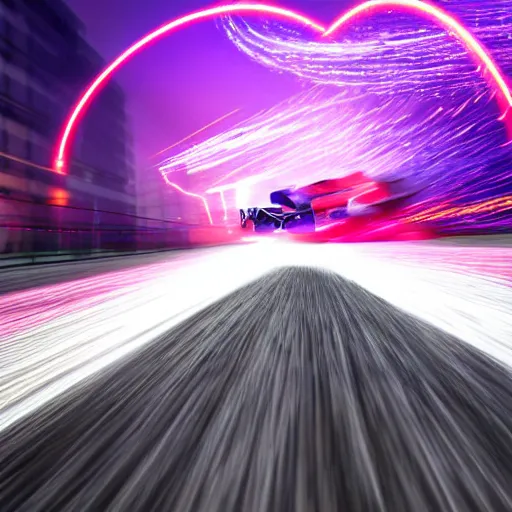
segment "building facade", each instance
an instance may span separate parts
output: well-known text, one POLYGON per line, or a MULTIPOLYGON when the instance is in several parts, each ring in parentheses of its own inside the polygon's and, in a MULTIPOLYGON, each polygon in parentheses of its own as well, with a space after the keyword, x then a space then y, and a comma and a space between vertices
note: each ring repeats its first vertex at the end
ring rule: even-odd
POLYGON ((106 225, 112 233, 119 225, 127 233, 135 227, 136 203, 133 148, 123 91, 112 81, 94 100, 81 122, 76 135, 72 160, 68 174, 64 177, 51 171, 55 147, 63 122, 84 88, 105 64, 85 40, 83 25, 62 0, 0 0, 0 253, 80 249, 97 246, 109 235, 101 232, 106 225))

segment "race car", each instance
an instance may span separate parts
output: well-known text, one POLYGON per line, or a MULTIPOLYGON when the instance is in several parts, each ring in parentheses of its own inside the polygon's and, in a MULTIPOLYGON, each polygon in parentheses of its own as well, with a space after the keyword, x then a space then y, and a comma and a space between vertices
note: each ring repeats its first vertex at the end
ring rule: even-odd
POLYGON ((377 180, 368 177, 362 172, 356 172, 341 178, 324 180, 299 188, 292 188, 275 191, 270 194, 271 207, 258 207, 240 210, 240 222, 243 229, 251 228, 256 232, 285 232, 294 238, 306 241, 353 241, 430 238, 434 235, 422 227, 405 223, 395 214, 423 188, 412 179, 399 179, 377 180))
POLYGON ((241 209, 240 214, 241 227, 246 228, 251 225, 254 231, 259 232, 273 232, 279 230, 291 230, 314 231, 315 227, 315 220, 313 210, 309 208, 287 211, 283 208, 272 207, 260 208, 250 208, 245 211, 241 209))

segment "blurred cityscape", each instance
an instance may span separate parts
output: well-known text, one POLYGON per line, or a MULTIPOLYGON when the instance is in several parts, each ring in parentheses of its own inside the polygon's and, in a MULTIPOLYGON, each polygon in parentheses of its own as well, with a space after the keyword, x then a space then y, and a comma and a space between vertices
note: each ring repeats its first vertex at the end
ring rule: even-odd
POLYGON ((122 88, 113 81, 100 93, 80 125, 69 172, 64 177, 51 169, 57 137, 64 121, 79 94, 105 64, 102 58, 87 42, 84 25, 62 0, 1 0, 0 5, 0 236, 0 253, 3 258, 16 255, 44 253, 83 253, 111 250, 155 249, 172 246, 182 246, 188 243, 186 227, 168 219, 179 220, 181 204, 174 200, 172 211, 168 211, 166 199, 171 191, 157 183, 145 182, 135 168, 130 121, 122 88))

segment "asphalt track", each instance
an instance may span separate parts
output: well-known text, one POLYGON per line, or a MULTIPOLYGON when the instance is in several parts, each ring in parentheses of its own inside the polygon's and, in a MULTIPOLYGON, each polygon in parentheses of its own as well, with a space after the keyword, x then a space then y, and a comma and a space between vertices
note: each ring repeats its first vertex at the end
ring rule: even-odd
POLYGON ((203 511, 213 512, 320 511, 375 512, 512 511, 512 375, 510 369, 471 346, 409 315, 340 276, 317 269, 298 267, 277 270, 211 305, 126 358, 116 362, 94 379, 86 380, 0 433, 0 511, 203 511))

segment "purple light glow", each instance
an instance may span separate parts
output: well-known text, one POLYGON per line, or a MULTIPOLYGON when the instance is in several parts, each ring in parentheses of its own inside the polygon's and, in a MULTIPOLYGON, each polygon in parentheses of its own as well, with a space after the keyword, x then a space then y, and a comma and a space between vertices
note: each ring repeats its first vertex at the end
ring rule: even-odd
MULTIPOLYGON (((238 207, 267 205, 270 191, 285 186, 301 186, 318 180, 343 176, 356 171, 363 171, 372 177, 414 177, 422 191, 406 214, 413 215, 440 203, 465 204, 479 197, 487 199, 501 196, 510 174, 509 168, 500 163, 512 155, 512 145, 507 145, 503 127, 497 120, 491 95, 486 93, 460 101, 459 96, 444 108, 435 101, 418 103, 410 96, 381 98, 377 95, 355 95, 349 89, 335 94, 322 87, 316 87, 236 127, 163 161, 159 169, 166 178, 172 180, 172 172, 186 167, 191 175, 204 174, 202 194, 225 192, 224 202, 233 219, 238 207)), ((222 209, 213 195, 209 202, 217 223, 222 209)), ((482 222, 495 212, 478 212, 472 224, 482 222)))
MULTIPOLYGON (((229 202, 223 197, 223 209, 235 212, 236 208, 268 204, 269 191, 287 186, 301 186, 317 180, 342 176, 361 170, 373 177, 415 177, 423 190, 401 216, 407 219, 418 217, 420 213, 434 209, 436 222, 448 230, 498 229, 506 226, 511 202, 505 200, 512 191, 509 185, 511 150, 499 121, 503 118, 492 103, 495 90, 489 91, 476 65, 468 56, 467 50, 444 31, 430 24, 411 23, 410 17, 393 13, 393 17, 378 16, 348 33, 342 42, 323 43, 311 41, 297 30, 291 30, 277 22, 248 23, 240 18, 225 17, 220 24, 238 49, 267 67, 296 75, 302 79, 317 84, 315 88, 233 129, 169 158, 161 164, 160 170, 167 179, 176 167, 185 166, 190 174, 208 174, 201 181, 210 185, 200 192, 232 194, 229 202), (466 207, 480 202, 490 207, 466 207), (333 94, 333 85, 343 90, 333 94)), ((512 32, 512 9, 505 9, 502 2, 492 1, 477 9, 464 2, 446 5, 459 10, 478 36, 493 47, 493 56, 506 68, 510 69, 512 61, 508 38, 502 35, 512 32)))
MULTIPOLYGON (((419 92, 440 97, 460 88, 482 86, 475 63, 471 60, 467 50, 444 29, 433 24, 390 9, 389 13, 374 15, 353 25, 343 33, 341 41, 328 44, 309 40, 297 30, 290 30, 281 23, 265 21, 259 23, 232 16, 222 18, 221 26, 238 49, 260 63, 281 73, 291 73, 301 78, 325 85, 364 87, 366 91, 382 94, 402 92, 419 92)), ((475 2, 445 2, 446 10, 455 11, 483 44, 492 48, 492 55, 501 66, 510 69, 512 65, 512 54, 509 50, 512 31, 512 2, 508 0, 480 1, 475 9, 475 2)))

